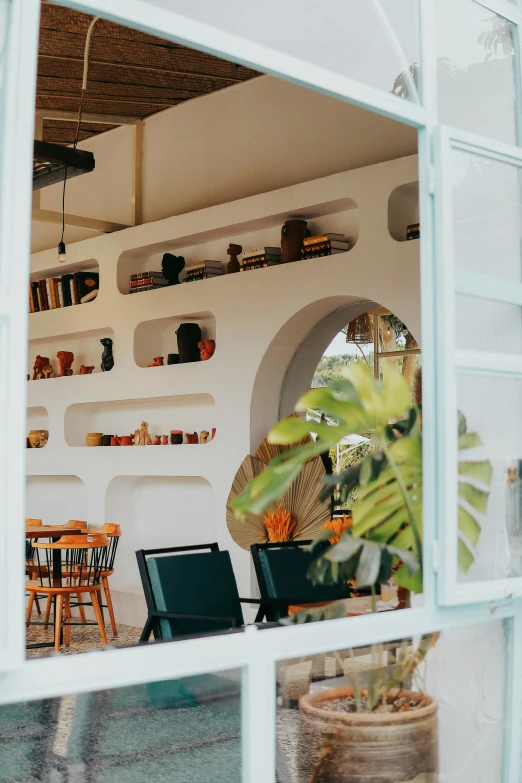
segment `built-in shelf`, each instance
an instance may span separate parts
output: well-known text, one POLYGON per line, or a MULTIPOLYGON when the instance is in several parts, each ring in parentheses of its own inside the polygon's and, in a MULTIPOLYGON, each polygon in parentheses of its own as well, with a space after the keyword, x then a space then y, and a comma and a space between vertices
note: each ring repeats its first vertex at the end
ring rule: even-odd
POLYGON ((407 226, 419 222, 419 183, 417 181, 403 184, 397 187, 391 192, 388 202, 388 229, 391 236, 397 241, 407 241, 407 226))
MULTIPOLYGON (((122 294, 128 294, 130 274, 152 270, 161 271, 161 262, 164 252, 170 252, 184 257, 187 267, 205 260, 213 260, 221 262, 225 268, 229 258, 226 251, 230 243, 240 244, 245 252, 251 249, 267 246, 280 246, 281 238, 281 227, 287 219, 296 218, 307 220, 312 234, 328 232, 345 233, 355 245, 358 238, 358 213, 357 204, 352 198, 343 198, 309 206, 297 211, 267 215, 220 227, 151 244, 122 253, 118 261, 117 280, 118 288, 122 294)), ((149 291, 139 294, 133 294, 133 298, 153 293, 149 291)), ((180 279, 184 280, 184 272, 180 279)))
MULTIPOLYGON (((181 430, 192 433, 207 430, 210 434, 215 424, 215 407, 214 398, 209 394, 198 394, 163 397, 74 404, 68 407, 65 413, 65 439, 68 446, 92 448, 86 446, 86 435, 89 431, 121 436, 133 434, 143 420, 148 423, 150 436, 169 434, 171 430, 181 430)), ((168 447, 162 446, 157 447, 161 449, 176 448, 169 443, 168 447)), ((163 368, 154 368, 153 372, 160 372, 163 368)), ((185 443, 181 448, 187 448, 185 443)))
POLYGON ((56 265, 49 268, 31 272, 30 277, 31 282, 54 277, 60 277, 65 274, 73 274, 78 271, 93 272, 99 272, 99 263, 94 257, 86 259, 68 262, 62 264, 56 261, 56 265))
POLYGON ((27 407, 26 421, 27 433, 31 430, 48 430, 49 426, 48 421, 48 410, 43 406, 27 407))
POLYGON ((28 359, 28 373, 31 380, 33 376, 33 369, 35 358, 38 355, 48 358, 53 369, 53 374, 50 379, 37 381, 41 383, 57 379, 61 382, 68 381, 71 376, 58 378, 59 368, 58 351, 62 350, 72 352, 75 358, 72 365, 73 375, 80 374, 80 369, 82 365, 86 367, 94 367, 92 374, 101 372, 101 356, 104 349, 99 340, 106 337, 113 339, 113 352, 116 356, 116 346, 114 342, 114 332, 110 327, 84 331, 75 333, 73 332, 52 338, 44 337, 29 340, 28 359))
MULTIPOLYGON (((178 353, 176 332, 181 323, 196 323, 201 327, 202 339, 216 339, 216 321, 212 313, 208 311, 200 312, 140 322, 137 326, 134 333, 134 357, 136 364, 140 367, 147 367, 153 361, 154 357, 163 356, 165 366, 168 361, 168 354, 178 353)), ((172 369, 178 369, 182 365, 171 365, 172 369)), ((159 368, 149 368, 154 371, 159 368)))

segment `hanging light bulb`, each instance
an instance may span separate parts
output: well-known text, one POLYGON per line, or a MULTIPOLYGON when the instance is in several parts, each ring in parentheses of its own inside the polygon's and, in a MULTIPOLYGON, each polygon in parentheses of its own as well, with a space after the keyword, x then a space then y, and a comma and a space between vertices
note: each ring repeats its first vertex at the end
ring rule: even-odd
POLYGON ((65 244, 62 239, 59 244, 58 247, 58 262, 63 263, 66 261, 66 248, 65 244))

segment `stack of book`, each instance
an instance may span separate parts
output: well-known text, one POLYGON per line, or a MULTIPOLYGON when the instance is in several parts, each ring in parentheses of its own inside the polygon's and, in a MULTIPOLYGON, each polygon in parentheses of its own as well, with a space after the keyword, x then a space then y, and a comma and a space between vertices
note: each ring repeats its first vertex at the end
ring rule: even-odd
POLYGON ((420 223, 415 223, 407 226, 407 240, 411 240, 420 238, 420 223))
POLYGON ((168 285, 168 281, 167 280, 160 271, 146 271, 131 275, 129 285, 129 293, 135 293, 164 287, 168 285))
POLYGON ((244 254, 241 263, 241 272, 253 269, 269 267, 281 263, 281 251, 280 247, 267 247, 251 250, 244 254))
POLYGON ((95 272, 77 272, 73 274, 65 274, 58 277, 48 278, 30 283, 29 294, 29 312, 39 312, 88 302, 96 298, 99 290, 99 274, 95 272))
POLYGON ((186 269, 186 274, 184 282, 186 283, 218 276, 224 273, 224 268, 222 263, 218 261, 207 260, 191 266, 186 269))
POLYGON ((350 249, 350 240, 345 235, 336 233, 326 233, 305 238, 301 252, 303 259, 307 259, 332 255, 345 252, 350 249))

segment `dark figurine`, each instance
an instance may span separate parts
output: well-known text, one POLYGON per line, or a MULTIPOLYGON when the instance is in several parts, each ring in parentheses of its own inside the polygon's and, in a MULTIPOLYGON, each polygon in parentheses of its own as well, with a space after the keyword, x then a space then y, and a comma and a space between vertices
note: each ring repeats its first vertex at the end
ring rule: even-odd
POLYGON ((180 363, 200 361, 201 357, 198 345, 202 338, 201 329, 197 323, 181 323, 176 332, 177 338, 178 350, 180 363))
POLYGON ((240 271, 240 265, 237 256, 242 253, 243 249, 241 245, 231 243, 226 253, 231 257, 227 265, 227 274, 235 273, 240 271))
POLYGON ((110 371, 114 366, 113 347, 113 340, 110 338, 103 338, 99 341, 104 347, 101 359, 101 371, 110 371))
POLYGON ((179 278, 180 273, 182 272, 185 266, 185 261, 184 257, 174 255, 170 253, 164 253, 162 260, 162 273, 165 279, 168 280, 169 285, 175 285, 180 283, 179 278))

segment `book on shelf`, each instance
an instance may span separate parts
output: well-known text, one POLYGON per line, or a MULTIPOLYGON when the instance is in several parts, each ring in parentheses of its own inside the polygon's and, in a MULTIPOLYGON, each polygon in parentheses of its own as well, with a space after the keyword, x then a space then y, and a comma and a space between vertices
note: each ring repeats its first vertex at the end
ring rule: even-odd
POLYGON ((207 260, 200 263, 186 268, 185 283, 205 279, 222 275, 224 272, 224 268, 220 261, 209 261, 207 260))
POLYGON ((243 261, 240 267, 240 272, 247 271, 254 269, 271 267, 280 265, 280 261, 274 261, 261 256, 262 257, 248 259, 245 261, 243 261))
POLYGON ((165 287, 169 285, 169 283, 166 279, 160 280, 156 278, 149 277, 145 277, 138 280, 131 280, 129 284, 129 290, 144 286, 151 285, 158 288, 165 287))
POLYGON ((252 258, 264 255, 279 257, 281 257, 281 247, 272 247, 266 246, 261 248, 253 249, 248 251, 243 254, 243 261, 249 260, 252 258))
POLYGON ((132 274, 130 277, 131 282, 140 280, 148 278, 156 279, 162 281, 168 282, 161 271, 156 271, 150 270, 132 274))
POLYGON ((79 272, 72 274, 65 274, 58 277, 45 278, 30 283, 29 292, 29 312, 37 312, 84 303, 93 300, 99 292, 99 274, 94 272, 79 272))
POLYGON ((407 226, 407 240, 420 239, 420 223, 415 223, 407 226))
POLYGON ((308 237, 306 237, 303 241, 304 246, 317 244, 319 242, 325 242, 329 241, 334 242, 338 241, 341 242, 349 243, 349 239, 345 234, 336 233, 328 232, 330 233, 325 233, 308 237))
POLYGON ((350 249, 349 243, 341 247, 332 247, 332 241, 323 241, 302 248, 301 252, 303 260, 312 258, 328 256, 346 252, 350 249))

